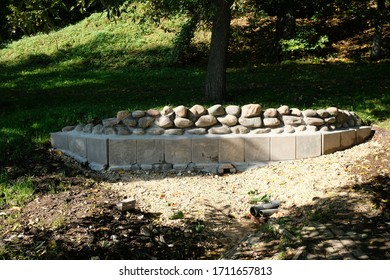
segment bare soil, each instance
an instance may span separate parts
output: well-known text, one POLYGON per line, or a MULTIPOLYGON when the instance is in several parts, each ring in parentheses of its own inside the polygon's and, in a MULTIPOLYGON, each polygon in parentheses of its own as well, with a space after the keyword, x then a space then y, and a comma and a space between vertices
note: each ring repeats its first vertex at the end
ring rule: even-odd
POLYGON ((221 175, 189 172, 93 172, 59 153, 49 149, 45 152, 46 160, 39 165, 30 166, 37 192, 35 199, 22 207, 14 207, 0 210, 0 255, 7 259, 216 259, 223 258, 246 259, 345 258, 337 251, 325 254, 318 249, 317 239, 304 238, 303 230, 319 224, 326 224, 328 228, 357 236, 354 243, 371 259, 390 259, 389 227, 390 163, 390 132, 375 127, 375 134, 371 140, 347 150, 311 159, 279 162, 237 173, 221 175), (249 212, 250 207, 264 197, 281 201, 279 211, 266 220, 252 217, 249 212), (115 204, 126 197, 136 198, 136 209, 121 213, 115 204))

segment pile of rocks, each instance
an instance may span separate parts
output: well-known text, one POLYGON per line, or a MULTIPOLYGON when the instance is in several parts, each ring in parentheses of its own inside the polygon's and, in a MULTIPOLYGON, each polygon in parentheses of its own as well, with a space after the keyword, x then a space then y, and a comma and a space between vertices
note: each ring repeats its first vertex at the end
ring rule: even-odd
POLYGON ((231 105, 225 107, 218 104, 207 109, 200 105, 195 105, 190 108, 182 105, 174 108, 166 106, 160 111, 155 109, 150 109, 146 111, 119 111, 116 117, 105 119, 97 124, 80 124, 76 126, 67 126, 61 130, 65 132, 74 131, 96 134, 117 135, 141 135, 146 134, 157 135, 208 134, 237 134, 290 133, 306 131, 312 132, 317 131, 326 131, 363 125, 362 121, 355 113, 333 107, 318 110, 308 109, 303 111, 284 105, 278 108, 268 108, 264 110, 260 104, 248 104, 243 106, 231 105))

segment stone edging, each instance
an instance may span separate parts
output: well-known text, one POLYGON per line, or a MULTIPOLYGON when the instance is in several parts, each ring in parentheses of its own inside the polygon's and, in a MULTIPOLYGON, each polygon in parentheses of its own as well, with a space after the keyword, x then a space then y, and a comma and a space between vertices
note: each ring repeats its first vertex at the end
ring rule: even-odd
POLYGON ((332 107, 317 110, 309 109, 302 111, 297 108, 290 108, 286 104, 277 108, 269 108, 264 110, 260 104, 248 104, 243 106, 231 105, 224 107, 220 104, 216 104, 207 109, 200 105, 195 105, 190 108, 181 105, 174 108, 166 106, 162 110, 150 109, 146 111, 138 110, 132 112, 128 111, 118 111, 116 117, 104 119, 96 123, 81 124, 62 128, 64 132, 74 131, 100 135, 102 134, 109 135, 179 135, 188 134, 195 135, 214 134, 218 135, 225 134, 243 134, 292 133, 306 131, 312 132, 319 131, 330 131, 343 128, 348 128, 363 125, 363 121, 353 112, 332 107))
POLYGON ((62 151, 67 155, 84 164, 88 164, 91 169, 98 170, 108 169, 113 170, 123 169, 128 170, 193 170, 202 170, 215 173, 220 165, 226 163, 233 163, 237 169, 243 170, 253 165, 276 161, 300 159, 314 157, 346 149, 363 142, 371 135, 371 126, 361 126, 330 131, 318 131, 314 132, 306 131, 294 133, 269 134, 230 134, 224 135, 216 134, 194 135, 190 134, 180 135, 113 135, 85 133, 76 130, 51 133, 52 147, 62 151))

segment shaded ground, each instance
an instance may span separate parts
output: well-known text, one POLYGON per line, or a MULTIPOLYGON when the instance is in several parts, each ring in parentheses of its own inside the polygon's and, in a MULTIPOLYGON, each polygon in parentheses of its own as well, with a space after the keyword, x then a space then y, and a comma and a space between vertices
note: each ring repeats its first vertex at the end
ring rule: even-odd
POLYGON ((283 213, 277 218, 271 218, 269 222, 259 226, 260 230, 247 238, 227 252, 224 258, 243 259, 281 258, 286 259, 390 259, 390 214, 389 210, 390 188, 390 132, 376 128, 375 134, 372 140, 381 145, 378 153, 370 154, 345 168, 353 175, 356 183, 347 185, 335 195, 328 198, 313 198, 314 203, 300 207, 295 207, 283 213))
MULTIPOLYGON (((0 258, 9 259, 216 259, 220 258, 239 259, 390 259, 389 212, 390 181, 389 177, 390 147, 390 132, 376 128, 375 134, 372 140, 378 148, 367 156, 345 166, 345 170, 355 179, 336 193, 325 197, 313 197, 312 203, 284 207, 268 221, 246 220, 244 225, 234 213, 214 211, 211 219, 209 215, 205 219, 175 217, 164 223, 160 213, 153 213, 144 205, 132 211, 120 212, 115 205, 123 196, 107 186, 108 177, 88 170, 53 151, 47 151, 45 160, 31 168, 34 184, 37 189, 37 197, 25 206, 8 208, 0 211, 0 258)), ((111 182, 120 181, 126 174, 118 173, 110 177, 111 182)), ((192 179, 204 180, 204 174, 193 174, 192 179)), ((152 173, 141 175, 150 178, 157 175, 152 173)), ((232 179, 238 175, 230 174, 225 179, 232 179)), ((9 170, 17 176, 19 170, 9 170)), ((191 180, 184 176, 181 180, 191 180)), ((173 177, 178 174, 166 174, 173 177)), ((344 152, 337 155, 342 157, 344 152)))

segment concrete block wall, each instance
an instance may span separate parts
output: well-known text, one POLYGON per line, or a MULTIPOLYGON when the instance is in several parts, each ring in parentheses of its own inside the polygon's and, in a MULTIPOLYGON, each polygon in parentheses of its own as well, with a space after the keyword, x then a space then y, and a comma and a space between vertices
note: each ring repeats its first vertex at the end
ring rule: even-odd
POLYGON ((280 134, 200 135, 128 135, 124 136, 114 135, 97 135, 78 132, 59 132, 51 134, 52 146, 81 162, 89 164, 92 169, 101 170, 106 168, 115 169, 146 169, 165 170, 170 168, 177 169, 184 169, 190 166, 194 169, 204 167, 214 169, 221 163, 232 163, 238 166, 275 161, 289 160, 309 158, 331 153, 351 147, 364 141, 371 135, 371 127, 360 127, 359 128, 331 131, 306 132, 291 134, 286 133, 280 134))

